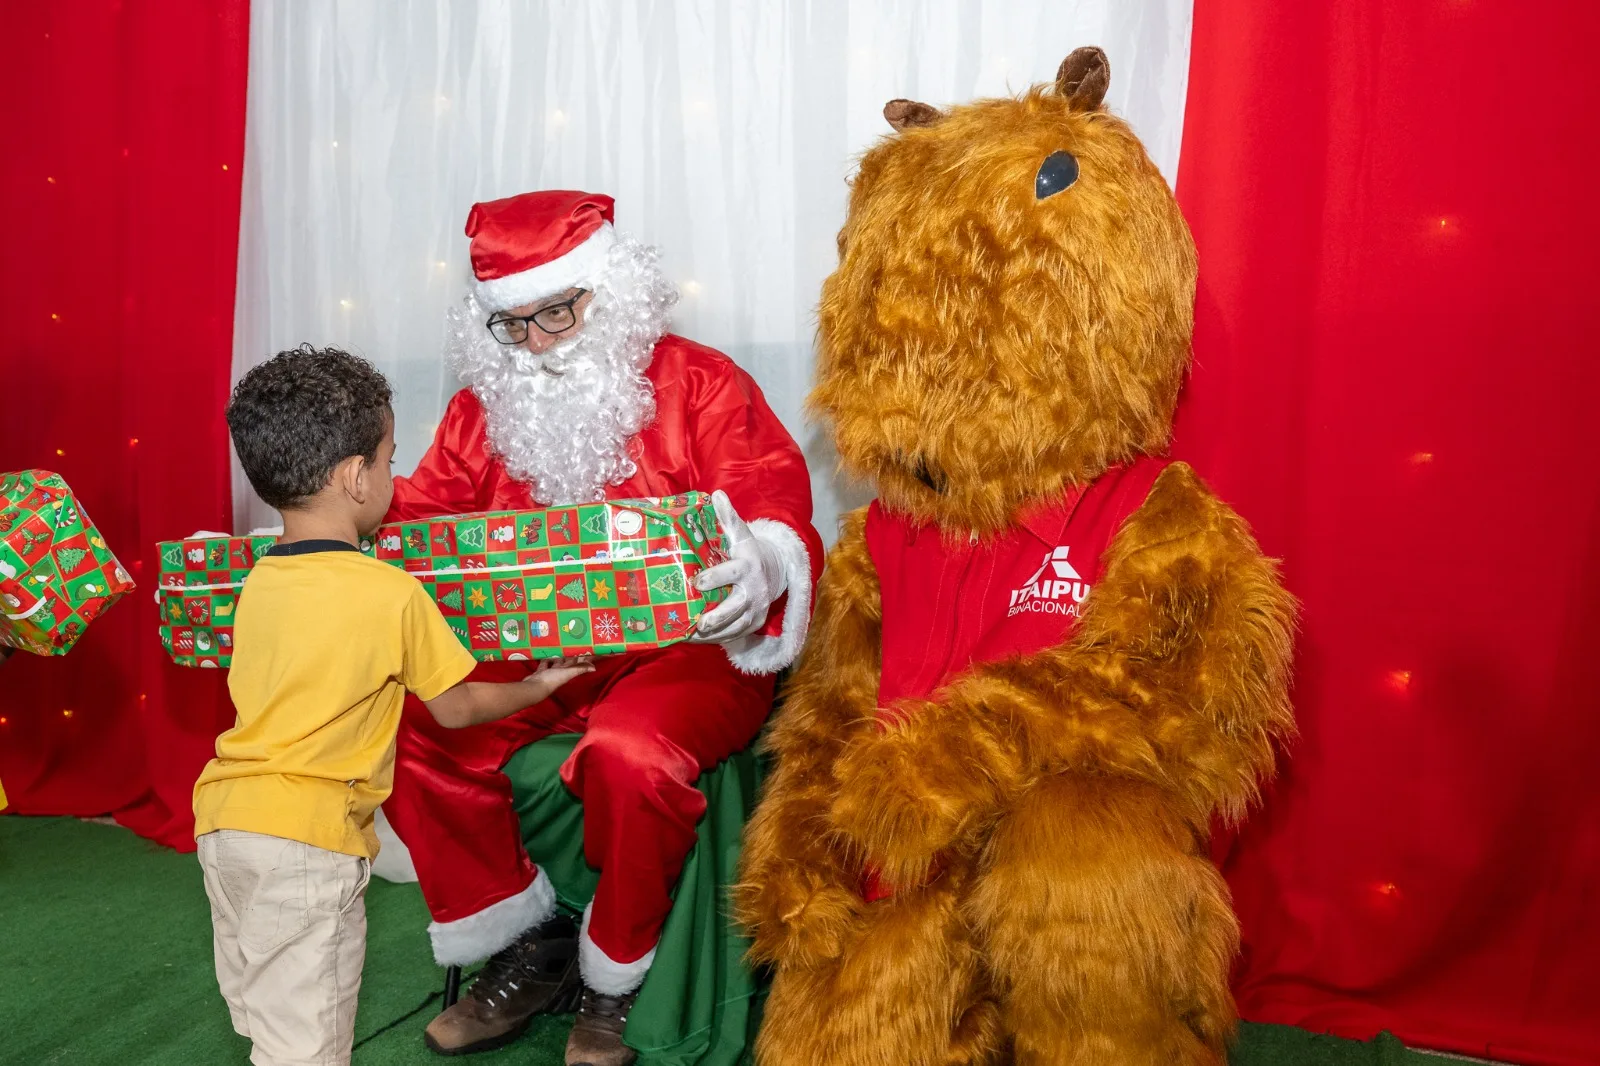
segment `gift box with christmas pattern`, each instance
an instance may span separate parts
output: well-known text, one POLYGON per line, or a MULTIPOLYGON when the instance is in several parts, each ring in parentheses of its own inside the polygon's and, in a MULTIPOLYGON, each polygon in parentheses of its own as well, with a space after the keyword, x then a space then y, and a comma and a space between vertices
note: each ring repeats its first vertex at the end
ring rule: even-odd
POLYGON ((271 535, 237 536, 210 532, 179 541, 165 541, 158 544, 160 563, 157 596, 160 613, 160 637, 171 658, 181 665, 216 668, 229 666, 232 649, 232 618, 240 589, 254 562, 272 547, 277 538, 271 535))
POLYGON ((722 598, 724 589, 702 594, 693 586, 695 574, 725 557, 726 544, 708 494, 690 493, 674 497, 611 501, 528 512, 496 512, 400 523, 384 527, 376 535, 376 558, 402 566, 421 580, 458 637, 480 660, 551 658, 588 654, 607 655, 677 643, 687 638, 704 609, 722 598))
MULTIPOLYGON (((703 611, 723 598, 725 589, 702 593, 694 587, 694 575, 725 558, 726 544, 708 494, 695 492, 672 497, 611 501, 531 511, 455 515, 386 525, 361 546, 364 552, 413 574, 424 586, 459 639, 481 662, 616 654, 677 643, 687 638, 703 611)), ((231 656, 231 614, 246 573, 273 538, 215 538, 162 543, 162 638, 174 660, 184 665, 226 666, 231 656)))
POLYGON ((0 644, 43 655, 61 655, 70 650, 90 623, 135 586, 62 477, 45 469, 0 473, 0 644))

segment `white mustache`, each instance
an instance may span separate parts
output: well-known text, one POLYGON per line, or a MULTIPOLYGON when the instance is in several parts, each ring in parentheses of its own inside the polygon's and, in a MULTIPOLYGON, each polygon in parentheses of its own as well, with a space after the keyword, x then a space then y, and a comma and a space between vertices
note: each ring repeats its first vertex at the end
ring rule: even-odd
POLYGON ((574 337, 554 345, 541 354, 536 354, 519 345, 512 350, 512 363, 518 372, 529 375, 542 371, 545 375, 560 377, 595 369, 597 364, 593 357, 585 355, 573 355, 579 344, 579 337, 574 337))

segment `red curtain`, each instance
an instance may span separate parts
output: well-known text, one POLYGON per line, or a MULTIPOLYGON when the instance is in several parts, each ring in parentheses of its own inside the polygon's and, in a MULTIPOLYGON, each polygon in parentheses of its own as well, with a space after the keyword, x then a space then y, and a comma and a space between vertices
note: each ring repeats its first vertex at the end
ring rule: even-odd
POLYGON ((166 844, 192 849, 190 789, 218 734, 234 717, 220 676, 170 666, 156 637, 154 542, 202 528, 231 529, 229 450, 222 412, 229 386, 249 23, 247 0, 169 0, 142 2, 60 0, 0 7, 0 190, 0 323, 0 470, 37 467, 61 472, 140 587, 93 624, 68 657, 44 659, 20 653, 0 666, 0 780, 16 813, 114 814, 127 825, 166 844))
POLYGON ((1236 988, 1245 1017, 1364 1037, 1388 1028, 1410 1043, 1526 1063, 1600 1063, 1600 629, 1600 451, 1594 441, 1600 370, 1592 338, 1600 223, 1594 202, 1600 5, 1546 0, 1341 0, 1340 4, 1196 0, 1190 85, 1178 193, 1201 250, 1195 374, 1180 415, 1177 446, 1251 522, 1305 604, 1296 698, 1302 733, 1276 789, 1226 857, 1246 940, 1236 988))

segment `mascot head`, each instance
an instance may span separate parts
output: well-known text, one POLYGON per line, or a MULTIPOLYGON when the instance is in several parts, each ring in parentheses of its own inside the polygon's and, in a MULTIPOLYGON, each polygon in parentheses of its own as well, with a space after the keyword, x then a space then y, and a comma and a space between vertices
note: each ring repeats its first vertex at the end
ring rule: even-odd
POLYGON ((897 132, 863 156, 839 239, 840 264, 824 285, 819 315, 820 379, 809 400, 813 413, 831 423, 843 467, 875 483, 884 507, 956 531, 991 533, 1012 524, 1021 505, 1096 477, 1117 462, 1164 448, 1190 352, 1196 261, 1192 240, 1166 183, 1127 124, 1102 109, 1110 68, 1101 50, 1084 47, 1064 60, 1053 87, 1035 87, 1019 98, 980 101, 944 112, 904 99, 887 104, 884 114, 897 132))

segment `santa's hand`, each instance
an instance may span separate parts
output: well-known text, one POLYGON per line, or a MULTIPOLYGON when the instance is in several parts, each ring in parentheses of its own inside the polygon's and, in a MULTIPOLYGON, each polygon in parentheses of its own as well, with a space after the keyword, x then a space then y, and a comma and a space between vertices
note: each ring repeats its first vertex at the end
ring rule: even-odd
POLYGON ((735 511, 725 493, 719 490, 712 497, 718 520, 728 540, 729 559, 702 572, 696 579, 696 587, 703 591, 732 586, 725 599, 701 617, 691 640, 707 643, 728 643, 750 635, 765 625, 770 607, 786 590, 787 578, 777 549, 755 535, 735 511))

